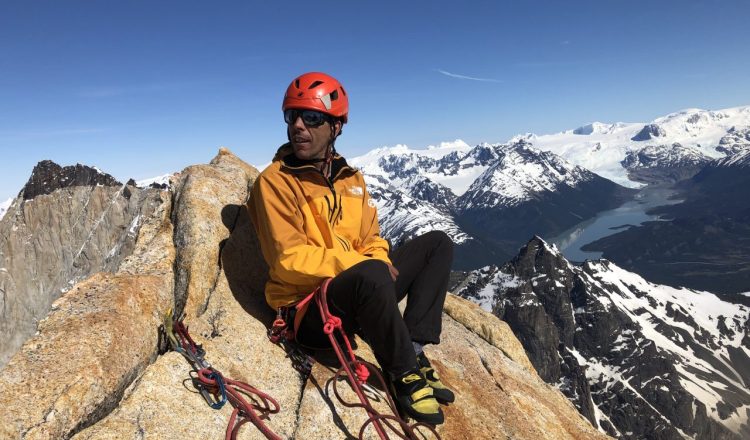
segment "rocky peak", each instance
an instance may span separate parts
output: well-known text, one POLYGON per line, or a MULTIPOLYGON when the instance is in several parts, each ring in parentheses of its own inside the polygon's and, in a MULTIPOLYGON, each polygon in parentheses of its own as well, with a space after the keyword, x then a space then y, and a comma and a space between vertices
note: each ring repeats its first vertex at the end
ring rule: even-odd
POLYGON ((49 160, 42 160, 34 168, 31 176, 22 191, 23 199, 30 200, 40 195, 50 194, 58 189, 75 186, 120 186, 123 185, 110 175, 102 172, 94 167, 78 164, 74 166, 68 166, 62 167, 54 162, 49 160))
POLYGON ((475 147, 466 154, 465 158, 473 158, 479 165, 488 165, 497 159, 501 154, 502 145, 484 144, 480 144, 475 147))
POLYGON ((750 436, 750 415, 746 409, 750 402, 747 384, 750 379, 750 308, 729 303, 709 293, 652 284, 606 260, 588 261, 581 266, 573 266, 536 236, 511 261, 498 270, 489 268, 472 272, 456 290, 460 296, 492 305, 493 313, 508 323, 520 340, 541 377, 558 387, 593 424, 613 436, 631 439, 680 439, 688 436, 698 439, 738 439, 750 436))
POLYGON ((657 124, 647 124, 634 136, 630 139, 633 141, 643 141, 650 140, 656 137, 666 137, 666 131, 662 127, 657 124))
POLYGON ((527 278, 532 278, 541 275, 553 273, 563 270, 569 270, 570 265, 554 245, 550 245, 544 241, 541 237, 534 236, 525 246, 521 248, 517 256, 509 263, 516 275, 527 278))
POLYGON ((459 210, 463 211, 486 207, 496 207, 505 208, 540 199, 545 194, 552 194, 567 188, 574 188, 585 182, 594 180, 597 176, 581 167, 572 164, 552 153, 539 151, 524 140, 519 140, 513 143, 498 148, 498 159, 494 162, 476 178, 467 191, 457 199, 459 210))
POLYGON ((132 250, 144 218, 148 216, 163 202, 160 191, 120 185, 114 178, 92 167, 81 165, 62 167, 50 161, 42 161, 35 168, 26 186, 13 206, 13 215, 8 215, 0 223, 0 332, 4 337, 0 339, 0 368, 10 357, 37 329, 37 322, 49 313, 51 304, 79 281, 97 272, 115 272, 132 250))

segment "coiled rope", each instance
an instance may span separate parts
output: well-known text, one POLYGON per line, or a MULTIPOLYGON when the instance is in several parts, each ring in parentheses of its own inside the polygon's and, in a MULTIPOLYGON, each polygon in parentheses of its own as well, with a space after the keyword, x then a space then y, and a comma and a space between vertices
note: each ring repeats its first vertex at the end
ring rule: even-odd
POLYGON ((209 364, 205 359, 205 351, 202 346, 195 343, 183 322, 184 316, 178 319, 172 317, 171 309, 164 317, 164 328, 172 349, 185 357, 191 365, 196 375, 193 379, 194 384, 211 408, 221 409, 227 401, 234 407, 225 434, 225 440, 235 440, 241 426, 250 421, 270 440, 282 440, 282 438, 271 431, 261 418, 279 412, 280 408, 278 402, 269 395, 246 383, 227 378, 209 364), (254 403, 247 402, 246 396, 255 396, 254 403))

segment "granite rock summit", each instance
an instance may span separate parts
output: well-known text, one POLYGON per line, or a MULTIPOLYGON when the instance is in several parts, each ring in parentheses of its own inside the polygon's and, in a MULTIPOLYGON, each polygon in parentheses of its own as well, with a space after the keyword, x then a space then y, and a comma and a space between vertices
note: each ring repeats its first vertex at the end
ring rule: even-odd
MULTIPOLYGON (((113 273, 99 272, 81 281, 56 301, 33 335, 0 372, 0 439, 69 439, 222 438, 231 412, 230 404, 219 410, 210 409, 190 383, 190 366, 178 353, 160 350, 159 327, 166 312, 184 313, 192 335, 206 349, 206 359, 225 375, 248 383, 276 397, 282 410, 268 418, 267 425, 282 438, 307 439, 354 438, 365 418, 362 409, 344 407, 332 394, 333 371, 324 361, 316 363, 308 378, 295 370, 285 350, 267 340, 266 332, 274 317, 262 295, 266 272, 244 202, 258 172, 223 148, 210 164, 190 166, 179 175, 171 191, 161 194, 168 199, 142 220, 132 252, 113 273)), ((508 325, 468 301, 449 295, 443 319, 443 344, 426 348, 444 382, 457 391, 457 402, 445 408, 447 421, 438 428, 442 438, 604 439, 558 390, 541 380, 508 325)), ((250 422, 241 429, 239 439, 265 438, 250 422)), ((373 355, 361 340, 356 354, 372 361, 373 355)))

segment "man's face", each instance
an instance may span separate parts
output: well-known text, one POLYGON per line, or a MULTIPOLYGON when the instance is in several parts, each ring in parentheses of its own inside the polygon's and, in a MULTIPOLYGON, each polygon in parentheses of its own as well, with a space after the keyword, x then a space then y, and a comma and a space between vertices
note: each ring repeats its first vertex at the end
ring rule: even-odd
MULTIPOLYGON (((290 140, 294 153, 297 158, 302 160, 321 159, 325 158, 327 148, 331 141, 331 123, 326 122, 316 127, 307 126, 303 122, 301 117, 297 117, 295 120, 289 123, 287 128, 290 140)), ((335 121, 334 126, 337 134, 341 127, 340 121, 335 121)))

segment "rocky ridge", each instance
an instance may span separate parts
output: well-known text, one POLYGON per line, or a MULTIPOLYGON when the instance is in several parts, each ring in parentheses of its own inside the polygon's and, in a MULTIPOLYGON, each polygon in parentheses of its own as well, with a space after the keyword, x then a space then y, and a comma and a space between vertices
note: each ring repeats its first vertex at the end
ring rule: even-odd
POLYGON ((628 176, 633 180, 640 182, 660 185, 667 183, 675 183, 692 177, 713 160, 695 148, 685 147, 678 143, 670 145, 651 145, 638 150, 629 151, 621 165, 628 170, 628 176))
POLYGON ((614 437, 632 439, 733 439, 746 438, 750 433, 750 393, 746 390, 750 379, 750 308, 729 303, 712 294, 651 284, 605 260, 588 261, 581 266, 572 266, 556 249, 534 237, 513 260, 501 267, 493 266, 470 273, 454 291, 476 302, 508 323, 520 340, 541 377, 558 386, 593 424, 614 437))
POLYGON ((0 222, 0 331, 5 337, 0 340, 0 366, 4 365, 25 340, 36 332, 38 322, 49 312, 51 304, 77 282, 97 272, 116 272, 122 262, 133 250, 143 219, 152 215, 164 201, 159 191, 142 189, 118 183, 113 177, 93 168, 81 165, 62 167, 50 161, 42 161, 35 167, 29 180, 0 222))
POLYGON ((123 185, 113 177, 95 168, 79 164, 72 166, 62 167, 55 163, 49 160, 45 160, 38 163, 33 170, 30 179, 25 185, 20 195, 25 200, 30 200, 40 195, 50 194, 56 190, 69 187, 77 187, 107 186, 118 187, 123 185))
MULTIPOLYGON (((159 352, 159 326, 166 311, 184 312, 194 338, 203 344, 212 365, 228 376, 245 381, 273 395, 281 404, 281 413, 269 417, 268 425, 283 438, 328 439, 355 436, 364 418, 360 410, 343 407, 331 394, 333 372, 323 363, 316 363, 308 379, 295 370, 283 349, 267 341, 266 331, 274 317, 263 301, 264 268, 243 202, 258 172, 223 148, 210 164, 192 166, 182 172, 171 194, 171 203, 161 203, 152 215, 143 218, 133 251, 113 274, 98 273, 78 283, 53 305, 51 313, 39 324, 39 330, 0 372, 0 437, 16 439, 138 439, 146 437, 221 438, 231 411, 228 405, 218 411, 210 409, 189 383, 189 365, 176 352, 159 352)), ((556 389, 544 383, 533 369, 523 349, 506 324, 467 301, 449 295, 443 320, 444 343, 427 349, 444 381, 457 391, 458 402, 446 408, 447 422, 438 429, 443 438, 517 438, 522 439, 603 438, 556 389)), ((250 423, 241 429, 239 438, 264 438, 250 423)), ((365 344, 360 341, 359 356, 372 360, 365 344)))

